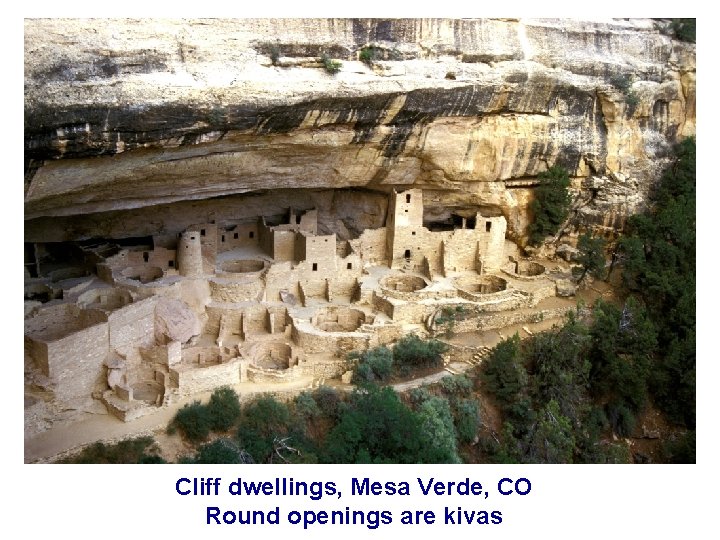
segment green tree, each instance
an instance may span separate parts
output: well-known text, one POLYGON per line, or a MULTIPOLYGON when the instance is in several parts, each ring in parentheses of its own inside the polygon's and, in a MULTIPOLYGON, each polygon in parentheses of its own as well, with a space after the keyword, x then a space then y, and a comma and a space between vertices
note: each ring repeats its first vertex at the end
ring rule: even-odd
POLYGON ((419 419, 420 428, 423 434, 423 442, 419 454, 419 462, 426 463, 459 463, 460 459, 457 452, 457 436, 449 403, 447 399, 435 396, 421 403, 417 412, 419 419))
POLYGON ((696 208, 696 147, 694 138, 686 138, 676 148, 674 162, 664 173, 651 197, 652 206, 647 213, 631 217, 628 221, 627 234, 620 240, 619 250, 623 257, 623 282, 641 297, 657 330, 659 352, 653 360, 650 379, 650 387, 656 403, 672 420, 693 427, 695 422, 695 336, 696 208))
POLYGON ((503 341, 496 346, 488 358, 482 363, 481 379, 486 390, 494 396, 501 408, 507 412, 510 407, 520 400, 528 385, 528 374, 522 362, 519 337, 516 333, 514 336, 503 341))
POLYGON ((218 431, 226 431, 232 427, 237 421, 240 416, 241 408, 238 395, 232 388, 225 386, 214 390, 207 405, 208 411, 211 417, 212 429, 218 431))
POLYGON ((455 426, 459 441, 466 443, 473 442, 477 436, 481 421, 479 406, 478 402, 473 399, 460 399, 455 404, 455 426))
POLYGON ((235 440, 227 438, 219 438, 212 442, 201 445, 194 459, 194 463, 201 464, 237 464, 252 463, 252 459, 238 444, 235 440))
POLYGON ((570 181, 567 171, 560 167, 554 166, 548 170, 539 174, 540 185, 535 190, 535 197, 531 205, 531 209, 534 215, 534 219, 529 228, 529 240, 531 245, 540 245, 546 236, 556 234, 560 227, 567 218, 570 210, 571 198, 569 191, 570 181))
POLYGON ((356 384, 363 384, 386 380, 390 377, 393 367, 393 354, 391 350, 384 346, 380 346, 366 351, 359 355, 358 365, 353 376, 353 382, 356 384))
POLYGON ((207 439, 213 426, 213 419, 207 406, 198 401, 194 401, 193 403, 184 405, 176 414, 169 426, 169 431, 171 432, 177 429, 189 440, 193 442, 199 442, 207 439))
POLYGON ((423 367, 438 367, 442 365, 442 355, 447 349, 447 345, 439 341, 435 340, 424 341, 414 334, 410 334, 397 341, 393 349, 393 358, 396 364, 400 366, 423 367))
POLYGON ((586 233, 579 237, 577 246, 579 251, 578 260, 580 266, 573 268, 573 274, 579 277, 578 281, 582 281, 588 273, 592 276, 598 279, 603 279, 605 276, 605 240, 601 237, 596 237, 586 233))
POLYGON ((290 431, 291 419, 290 410, 286 404, 278 401, 271 396, 263 396, 245 406, 243 410, 238 430, 238 437, 241 447, 249 453, 255 463, 267 463, 272 460, 275 449, 275 442, 288 436, 290 431))

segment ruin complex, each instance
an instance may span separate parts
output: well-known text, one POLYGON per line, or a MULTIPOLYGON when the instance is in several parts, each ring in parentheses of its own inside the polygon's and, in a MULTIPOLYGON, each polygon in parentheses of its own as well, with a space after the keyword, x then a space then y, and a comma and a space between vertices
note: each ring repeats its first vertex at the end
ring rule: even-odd
MULTIPOLYGON (((454 216, 450 223, 423 224, 423 192, 419 188, 390 193, 386 227, 364 231, 356 240, 338 241, 335 234, 318 234, 317 209, 290 209, 279 223, 260 216, 253 220, 198 223, 177 234, 175 241, 157 235, 149 245, 124 245, 109 243, 79 243, 81 265, 53 271, 43 244, 36 243, 26 268, 26 296, 25 347, 37 370, 34 378, 66 408, 79 408, 89 399, 101 400, 110 412, 122 420, 130 420, 187 395, 245 382, 283 383, 303 375, 321 380, 339 377, 349 369, 347 354, 394 341, 409 331, 438 332, 436 317, 447 307, 463 306, 463 325, 469 328, 494 328, 508 322, 498 314, 537 305, 539 301, 556 293, 555 283, 542 264, 518 259, 518 247, 506 238, 506 218, 478 213, 468 217, 454 216)), ((524 318, 532 320, 532 309, 524 318)))

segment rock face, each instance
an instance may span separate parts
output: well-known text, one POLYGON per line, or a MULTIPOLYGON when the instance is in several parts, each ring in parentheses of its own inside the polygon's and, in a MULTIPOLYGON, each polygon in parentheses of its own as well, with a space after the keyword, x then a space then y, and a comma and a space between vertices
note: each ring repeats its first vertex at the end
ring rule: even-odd
POLYGON ((671 144, 695 131, 695 46, 675 40, 661 31, 664 21, 486 20, 415 19, 113 20, 25 20, 25 75, 26 241, 42 242, 180 232, 189 223, 222 217, 224 211, 268 215, 292 201, 295 206, 319 207, 320 227, 348 238, 383 223, 385 194, 394 188, 424 188, 428 217, 480 207, 506 215, 510 237, 523 240, 536 175, 556 163, 569 169, 585 195, 605 191, 605 202, 585 212, 591 224, 613 226, 638 207, 663 166, 671 144), (318 59, 325 54, 344 63, 337 74, 326 73, 318 59), (588 185, 590 175, 604 185, 588 185), (617 213, 608 221, 604 207, 617 213), (348 219, 348 208, 360 211, 348 219))

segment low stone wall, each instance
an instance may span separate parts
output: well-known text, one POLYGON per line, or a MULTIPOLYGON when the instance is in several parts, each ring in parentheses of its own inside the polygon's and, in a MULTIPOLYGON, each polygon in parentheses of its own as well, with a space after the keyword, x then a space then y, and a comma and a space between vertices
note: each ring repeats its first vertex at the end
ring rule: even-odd
POLYGON ((190 395, 195 393, 211 391, 220 386, 227 385, 234 385, 241 382, 240 369, 241 360, 238 358, 225 363, 199 367, 182 365, 170 369, 170 379, 171 385, 177 388, 180 395, 190 395))
POLYGON ((304 374, 299 366, 295 366, 291 368, 281 370, 275 369, 265 369, 252 365, 247 367, 247 377, 250 382, 259 383, 274 383, 291 382, 297 379, 304 374))
POLYGON ((255 279, 241 282, 212 280, 209 281, 212 300, 220 302, 230 302, 259 301, 262 297, 263 290, 264 286, 261 280, 255 279))
POLYGON ((304 350, 306 354, 323 353, 331 352, 339 356, 343 356, 352 351, 362 351, 367 349, 370 336, 369 334, 356 332, 324 332, 317 329, 306 321, 298 321, 293 324, 292 334, 292 338, 295 343, 304 350))

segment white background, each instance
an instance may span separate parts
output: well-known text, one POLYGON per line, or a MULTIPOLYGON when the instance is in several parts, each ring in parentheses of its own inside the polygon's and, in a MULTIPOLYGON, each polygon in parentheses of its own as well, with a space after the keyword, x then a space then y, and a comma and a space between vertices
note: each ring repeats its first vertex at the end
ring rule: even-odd
POLYGON ((710 133, 717 115, 711 96, 717 93, 717 18, 712 14, 705 15, 693 2, 652 2, 650 9, 626 2, 571 4, 515 2, 503 4, 437 2, 425 9, 419 3, 361 2, 325 5, 278 1, 249 6, 239 0, 219 8, 206 1, 189 6, 177 2, 61 3, 6 4, 3 20, 3 111, 6 118, 2 129, 4 159, 2 227, 11 243, 1 275, 6 308, 2 313, 6 347, 2 400, 3 422, 0 533, 6 538, 18 536, 115 539, 176 538, 310 538, 403 537, 438 538, 489 536, 499 538, 671 538, 714 538, 718 481, 715 464, 717 419, 716 384, 717 345, 711 341, 716 294, 711 279, 717 251, 717 229, 712 221, 720 174, 711 167, 716 138, 710 133), (178 465, 148 466, 87 466, 23 465, 22 374, 20 279, 22 204, 22 75, 23 71, 22 18, 54 16, 79 17, 285 16, 466 17, 484 16, 563 17, 605 17, 614 16, 651 16, 698 17, 699 113, 698 281, 701 292, 698 299, 698 464, 686 466, 497 466, 475 465, 451 466, 200 466, 178 465), (285 514, 292 509, 392 509, 395 523, 372 531, 361 525, 313 526, 309 531, 286 523, 276 526, 205 525, 206 505, 230 509, 271 509, 278 505, 285 514), (175 492, 175 482, 181 477, 223 477, 224 487, 234 479, 261 480, 284 476, 306 481, 334 481, 344 493, 342 499, 314 502, 306 497, 182 497, 175 492), (417 487, 416 477, 458 481, 468 477, 492 489, 488 499, 469 497, 423 497, 417 487), (410 482, 414 497, 350 497, 350 480, 353 476, 410 482), (503 511, 503 525, 442 525, 443 506, 503 511), (494 487, 501 477, 531 479, 533 489, 529 496, 499 496, 494 487), (435 525, 400 526, 399 514, 402 509, 435 510, 438 517, 435 525))

